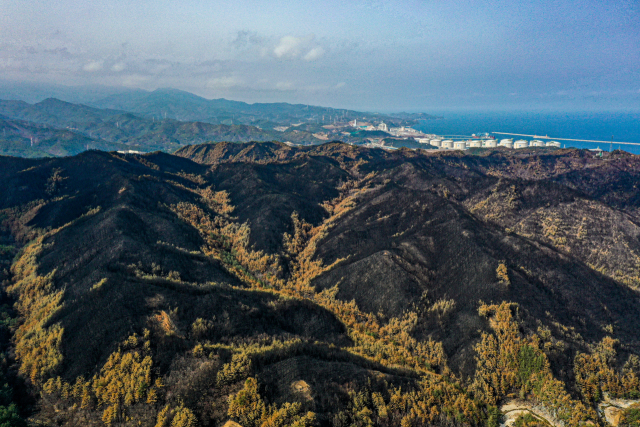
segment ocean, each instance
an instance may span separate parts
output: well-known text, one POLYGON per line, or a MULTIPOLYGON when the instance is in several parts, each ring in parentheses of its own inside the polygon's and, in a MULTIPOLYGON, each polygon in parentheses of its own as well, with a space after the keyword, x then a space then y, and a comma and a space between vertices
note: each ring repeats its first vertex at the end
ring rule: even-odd
MULTIPOLYGON (((547 135, 554 138, 582 139, 604 141, 615 141, 635 143, 640 144, 640 112, 573 112, 569 113, 521 111, 509 112, 429 112, 444 119, 424 121, 414 127, 420 131, 442 135, 469 135, 481 133, 504 132, 534 135, 547 135)), ((610 149, 610 143, 596 143, 569 141, 560 141, 565 147, 610 149)), ((621 149, 636 154, 640 154, 640 146, 621 145, 613 143, 613 149, 621 149)), ((520 139, 517 135, 496 135, 497 139, 509 138, 520 139)), ((522 137, 522 139, 529 140, 534 138, 522 137)))

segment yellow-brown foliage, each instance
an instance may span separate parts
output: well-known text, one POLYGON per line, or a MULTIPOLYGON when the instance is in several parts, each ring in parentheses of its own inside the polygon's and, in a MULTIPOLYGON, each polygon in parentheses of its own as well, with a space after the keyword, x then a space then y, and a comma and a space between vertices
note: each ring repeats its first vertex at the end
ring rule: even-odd
POLYGON ((598 345, 591 354, 578 353, 574 360, 574 368, 576 383, 585 400, 592 403, 596 403, 603 399, 603 392, 607 392, 613 397, 640 398, 640 382, 635 372, 629 369, 622 374, 616 372, 613 368, 617 352, 615 347, 620 343, 607 335, 598 345))
POLYGON ((496 275, 498 280, 502 283, 508 285, 510 284, 510 280, 508 274, 508 270, 505 264, 504 263, 500 263, 496 270, 496 275))
POLYGON ((176 408, 171 409, 170 405, 166 405, 160 412, 157 417, 155 427, 194 427, 198 425, 197 419, 191 410, 182 405, 176 408))
POLYGON ((380 325, 374 314, 361 312, 354 301, 347 302, 336 299, 338 288, 334 286, 315 295, 314 301, 334 313, 340 321, 346 325, 348 333, 355 345, 347 350, 353 353, 370 359, 388 366, 401 366, 417 370, 424 373, 431 372, 434 368, 438 368, 447 374, 446 359, 441 343, 430 340, 426 341, 417 341, 411 336, 411 332, 416 325, 418 320, 416 313, 411 312, 407 313, 401 318, 391 318, 385 327, 380 325))
POLYGON ((199 339, 204 338, 208 334, 214 330, 214 322, 200 318, 198 318, 191 324, 191 336, 195 339, 199 339))
POLYGON ((207 204, 211 210, 220 215, 228 215, 232 213, 236 208, 230 204, 229 192, 225 191, 214 192, 211 186, 201 190, 195 190, 200 194, 202 198, 207 204))
POLYGON ((460 386, 448 380, 444 377, 424 377, 415 390, 404 392, 399 388, 386 389, 382 392, 372 392, 367 388, 350 392, 350 402, 347 410, 337 413, 334 419, 334 425, 347 426, 351 425, 360 426, 419 426, 440 425, 444 418, 449 418, 468 425, 479 425, 483 423, 485 417, 480 406, 465 393, 461 390, 460 386))
POLYGON ((166 335, 179 335, 178 330, 175 324, 170 315, 166 311, 162 310, 162 311, 154 316, 154 319, 166 335))
POLYGON ((454 310, 456 305, 455 300, 442 298, 437 301, 431 305, 427 311, 428 313, 432 313, 436 315, 439 320, 445 320, 454 310))
POLYGON ((55 289, 53 283, 55 271, 43 276, 37 274, 37 258, 43 250, 43 240, 45 236, 41 236, 24 250, 22 255, 12 267, 12 272, 14 276, 14 283, 8 288, 8 292, 18 298, 16 306, 24 321, 18 328, 15 334, 16 346, 16 353, 20 361, 20 371, 29 378, 34 384, 38 384, 49 375, 53 374, 62 361, 62 356, 60 349, 63 329, 59 323, 48 325, 49 320, 62 306, 63 291, 55 289))
POLYGON ((330 226, 330 222, 326 221, 318 226, 314 227, 304 221, 299 219, 297 212, 292 213, 292 220, 294 228, 294 234, 292 235, 285 233, 283 238, 285 250, 290 258, 290 267, 291 275, 285 289, 288 294, 308 298, 314 294, 315 290, 310 285, 311 280, 343 260, 339 260, 326 267, 320 259, 314 259, 317 242, 325 236, 330 226))
MULTIPOLYGON (((161 379, 152 380, 152 358, 139 350, 125 351, 119 348, 116 352, 112 353, 98 374, 88 381, 78 377, 74 385, 63 382, 59 377, 49 379, 42 387, 43 394, 54 396, 71 401, 83 409, 91 408, 95 406, 102 408, 102 420, 106 425, 125 420, 127 408, 138 403, 149 404, 153 405, 156 401, 158 390, 163 387, 161 379)), ((135 334, 124 341, 123 347, 139 347, 141 343, 143 348, 147 348, 146 344, 149 334, 145 332, 145 336, 142 340, 135 334)))
POLYGON ((267 406, 261 397, 258 391, 258 384, 255 378, 248 378, 245 382, 244 387, 237 393, 229 397, 228 415, 238 421, 238 423, 244 427, 282 427, 287 426, 306 427, 315 424, 315 414, 311 412, 304 414, 302 412, 302 405, 299 403, 292 403, 286 402, 280 407, 273 405, 267 406))
POLYGON ((305 247, 311 235, 312 225, 303 220, 300 219, 297 212, 293 212, 291 216, 294 229, 293 236, 285 232, 283 236, 283 245, 286 252, 293 257, 297 256, 305 247))
MULTIPOLYGON (((265 281, 273 285, 278 285, 280 282, 278 278, 280 271, 277 257, 273 255, 267 255, 262 251, 255 251, 249 247, 249 240, 250 230, 248 224, 239 224, 231 221, 228 217, 221 215, 212 217, 199 207, 193 204, 181 202, 170 207, 180 218, 194 227, 199 231, 206 243, 202 250, 204 254, 221 261, 226 268, 241 280, 253 287, 263 287, 265 281)), ((224 208, 225 212, 231 208, 224 208)))
POLYGON ((471 388, 477 398, 494 406, 510 395, 539 402, 557 418, 571 425, 598 419, 593 409, 585 407, 581 402, 572 400, 566 391, 562 382, 554 378, 546 356, 539 347, 539 339, 535 335, 528 338, 522 337, 512 313, 512 309, 518 307, 514 304, 504 302, 499 305, 481 305, 479 311, 481 315, 488 317, 494 334, 483 333, 481 341, 475 347, 477 354, 477 366, 475 378, 471 388))
POLYGON ((232 356, 232 360, 228 363, 223 365, 222 369, 217 374, 217 384, 221 386, 226 384, 230 384, 246 377, 250 372, 252 363, 249 356, 245 351, 240 353, 237 353, 232 356))
MULTIPOLYGON (((54 270, 45 275, 38 274, 38 258, 45 247, 44 241, 75 222, 88 216, 94 215, 100 211, 100 206, 90 210, 75 220, 60 227, 44 233, 40 230, 31 230, 30 235, 38 236, 29 244, 25 247, 20 256, 12 266, 11 271, 13 275, 12 283, 7 288, 8 293, 17 298, 16 308, 23 320, 15 332, 16 351, 20 364, 20 372, 31 380, 34 385, 39 386, 49 377, 55 373, 62 361, 62 355, 60 348, 64 330, 60 323, 50 324, 51 319, 62 307, 62 302, 64 291, 55 287, 54 280, 56 271, 54 270)), ((37 204, 36 211, 45 204, 37 204)))

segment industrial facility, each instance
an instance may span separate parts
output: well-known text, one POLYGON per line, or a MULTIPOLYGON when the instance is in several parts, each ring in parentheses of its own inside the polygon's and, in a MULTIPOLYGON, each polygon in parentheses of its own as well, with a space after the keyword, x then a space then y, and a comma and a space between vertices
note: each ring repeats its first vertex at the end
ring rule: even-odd
POLYGON ((498 142, 495 138, 459 140, 434 138, 434 139, 421 138, 419 142, 433 146, 442 149, 464 150, 470 148, 492 148, 501 147, 513 149, 519 149, 531 147, 561 147, 560 143, 556 141, 550 141, 546 142, 539 140, 533 140, 529 141, 521 139, 514 142, 513 139, 503 139, 498 142))

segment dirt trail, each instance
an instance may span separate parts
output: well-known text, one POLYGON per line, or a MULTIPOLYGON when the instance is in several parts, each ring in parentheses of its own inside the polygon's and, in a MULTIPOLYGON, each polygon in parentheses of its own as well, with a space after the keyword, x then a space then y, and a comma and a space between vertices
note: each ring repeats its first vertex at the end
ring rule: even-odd
POLYGON ((508 427, 512 425, 519 416, 525 413, 528 413, 552 427, 564 427, 564 424, 560 421, 556 419, 544 408, 526 401, 516 400, 510 400, 500 407, 501 412, 505 415, 501 427, 508 427))
POLYGON ((603 401, 598 406, 598 411, 601 417, 604 416, 607 422, 614 427, 617 427, 624 409, 634 406, 635 407, 640 407, 640 400, 629 400, 612 398, 605 392, 603 401))

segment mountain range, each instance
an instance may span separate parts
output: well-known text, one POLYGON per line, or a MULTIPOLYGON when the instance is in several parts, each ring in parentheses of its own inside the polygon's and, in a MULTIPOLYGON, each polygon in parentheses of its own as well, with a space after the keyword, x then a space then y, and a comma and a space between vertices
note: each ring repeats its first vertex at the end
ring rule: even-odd
MULTIPOLYGON (((80 104, 74 104, 51 98, 34 104, 29 104, 22 101, 0 101, 0 114, 8 119, 20 121, 22 129, 19 133, 29 141, 33 138, 34 142, 33 146, 18 143, 3 136, 5 149, 4 154, 27 156, 76 154, 89 148, 108 150, 130 150, 147 152, 156 150, 173 151, 186 144, 201 143, 209 141, 268 141, 276 139, 298 143, 316 143, 321 142, 309 132, 297 129, 292 129, 286 132, 270 131, 247 125, 230 125, 195 122, 184 122, 172 119, 157 120, 118 110, 95 108, 80 104), (65 135, 59 142, 67 148, 63 150, 50 147, 57 145, 54 135, 65 135)), ((14 126, 6 125, 7 129, 14 126)))
POLYGON ((54 98, 77 104, 82 104, 103 109, 113 109, 130 112, 157 120, 168 118, 184 121, 196 121, 217 124, 246 124, 271 129, 275 126, 289 126, 293 123, 331 124, 336 120, 343 121, 356 119, 368 121, 373 120, 383 120, 394 125, 409 125, 421 120, 429 120, 437 117, 422 113, 407 113, 385 114, 360 112, 346 109, 314 106, 303 104, 275 103, 248 103, 223 99, 206 99, 188 92, 169 88, 163 88, 150 91, 102 86, 70 86, 8 81, 0 81, 0 99, 24 101, 30 103, 37 103, 48 98, 54 98))
MULTIPOLYGON (((0 115, 4 131, 0 140, 0 154, 31 157, 74 155, 89 149, 151 152, 157 150, 172 152, 185 145, 212 142, 282 141, 297 144, 317 144, 328 138, 328 131, 323 127, 338 116, 344 121, 353 118, 364 120, 386 120, 390 124, 408 124, 431 117, 426 115, 412 114, 388 116, 327 108, 285 104, 249 104, 221 99, 208 100, 189 93, 175 90, 157 90, 153 92, 138 91, 115 94, 95 102, 91 106, 48 98, 32 104, 18 100, 0 100, 0 115)), ((363 143, 367 135, 346 135, 337 132, 333 137, 354 143, 363 143)))
POLYGON ((516 406, 516 425, 585 425, 630 425, 640 393, 640 276, 640 157, 617 151, 600 158, 585 150, 487 150, 477 156, 455 152, 427 153, 403 149, 391 152, 339 143, 293 147, 278 142, 222 143, 184 146, 173 153, 121 154, 91 150, 71 157, 43 159, 0 157, 0 198, 2 282, 18 319, 7 325, 13 343, 23 414, 39 425, 82 425, 261 426, 438 425, 499 426, 516 406))

